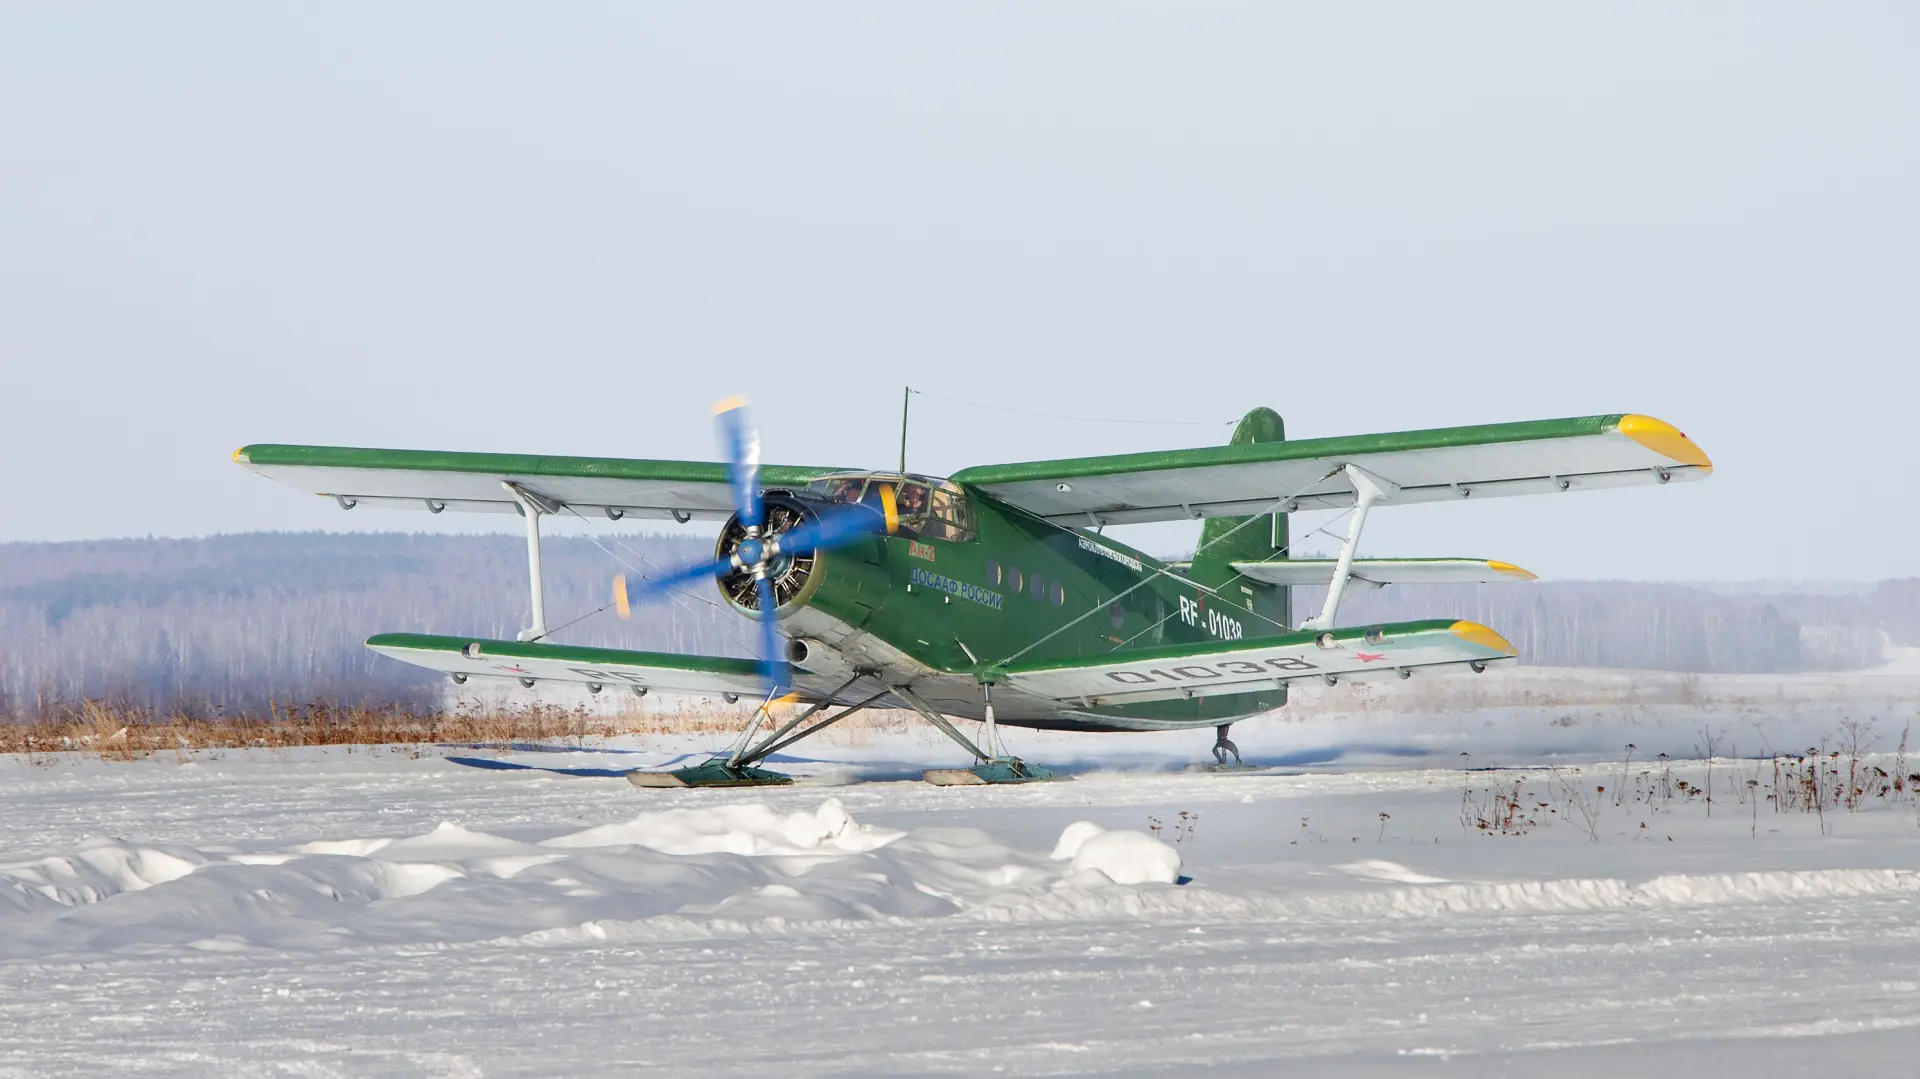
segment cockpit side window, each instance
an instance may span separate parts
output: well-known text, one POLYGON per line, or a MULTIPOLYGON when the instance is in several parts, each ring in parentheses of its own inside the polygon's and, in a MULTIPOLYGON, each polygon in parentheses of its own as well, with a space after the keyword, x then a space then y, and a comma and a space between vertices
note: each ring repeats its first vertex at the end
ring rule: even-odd
POLYGON ((940 487, 932 488, 928 523, 921 530, 933 538, 957 542, 971 539, 973 535, 973 518, 970 505, 963 494, 958 491, 940 487))
POLYGON ((908 481, 898 485, 896 496, 897 514, 902 524, 920 525, 928 513, 928 488, 923 484, 908 481))
POLYGON ((850 504, 859 502, 866 479, 864 476, 834 476, 814 481, 809 486, 809 493, 829 501, 850 504))
POLYGON ((868 481, 859 502, 877 514, 884 516, 891 500, 896 518, 903 526, 910 516, 903 503, 907 496, 907 488, 911 485, 903 484, 898 479, 874 477, 868 481))
POLYGON ((863 505, 878 513, 885 513, 885 497, 892 496, 898 523, 898 534, 916 538, 927 538, 955 542, 970 540, 974 534, 974 522, 970 505, 960 489, 944 481, 894 475, 840 475, 823 477, 812 482, 807 489, 812 496, 832 502, 863 505))
POLYGON ((923 483, 913 481, 875 478, 868 483, 862 502, 881 514, 885 512, 885 492, 892 494, 899 534, 915 537, 923 536, 929 523, 929 488, 923 483))

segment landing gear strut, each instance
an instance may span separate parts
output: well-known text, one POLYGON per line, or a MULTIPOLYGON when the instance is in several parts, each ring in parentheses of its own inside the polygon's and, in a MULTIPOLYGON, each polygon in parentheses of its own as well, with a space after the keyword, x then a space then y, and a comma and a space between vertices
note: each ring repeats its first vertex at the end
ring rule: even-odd
POLYGON ((1232 724, 1224 724, 1216 727, 1216 741, 1213 747, 1213 753, 1218 767, 1223 769, 1229 767, 1227 759, 1230 753, 1233 761, 1232 767, 1245 767, 1238 748, 1227 736, 1232 724))
POLYGON ((832 701, 842 698, 860 679, 873 677, 869 671, 857 674, 774 731, 754 741, 770 717, 771 699, 761 707, 730 751, 698 764, 669 771, 635 771, 625 774, 630 783, 643 787, 763 786, 792 784, 792 777, 756 766, 771 755, 891 695, 902 701, 973 756, 974 764, 971 768, 928 770, 923 778, 936 785, 961 785, 1019 783, 1070 778, 1002 753, 989 752, 997 747, 997 728, 991 702, 991 688, 983 685, 986 701, 986 750, 966 737, 946 717, 905 686, 886 686, 831 715, 824 714, 832 701))
POLYGON ((757 767, 758 763, 781 749, 818 732, 873 704, 887 694, 882 690, 821 719, 814 718, 832 706, 832 702, 852 687, 863 675, 855 675, 821 700, 810 706, 755 744, 754 738, 770 715, 771 699, 757 711, 751 723, 728 754, 715 756, 703 763, 665 772, 635 771, 627 773, 628 782, 640 787, 680 787, 789 785, 794 781, 788 775, 757 767), (810 720, 814 722, 802 730, 795 731, 810 720))
POLYGON ((998 750, 998 736, 990 683, 981 683, 985 698, 984 731, 988 749, 984 750, 963 735, 941 714, 905 687, 894 687, 893 693, 974 757, 973 767, 958 769, 930 769, 923 773, 923 780, 938 786, 1019 783, 1068 779, 1045 768, 1029 764, 1014 756, 989 752, 998 750))
POLYGON ((1231 724, 1216 725, 1216 739, 1212 749, 1214 763, 1195 762, 1186 766, 1186 771, 1202 773, 1232 773, 1257 771, 1257 767, 1245 763, 1236 744, 1227 737, 1231 724))

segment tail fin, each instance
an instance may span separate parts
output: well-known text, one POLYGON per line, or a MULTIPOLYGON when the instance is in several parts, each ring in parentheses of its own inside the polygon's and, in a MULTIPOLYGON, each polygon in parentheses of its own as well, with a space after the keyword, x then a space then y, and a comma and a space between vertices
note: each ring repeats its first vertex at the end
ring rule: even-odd
MULTIPOLYGON (((1203 525, 1199 546, 1190 571, 1191 579, 1219 590, 1226 601, 1243 606, 1261 616, 1255 622, 1261 635, 1284 632, 1292 626, 1289 588, 1262 584, 1238 575, 1228 563, 1239 561, 1265 561, 1285 558, 1289 543, 1288 518, 1283 512, 1257 517, 1209 518, 1203 525)), ((1229 443, 1239 445, 1284 441, 1283 417, 1264 406, 1245 414, 1229 443)), ((1276 499, 1285 492, 1275 492, 1276 499)))

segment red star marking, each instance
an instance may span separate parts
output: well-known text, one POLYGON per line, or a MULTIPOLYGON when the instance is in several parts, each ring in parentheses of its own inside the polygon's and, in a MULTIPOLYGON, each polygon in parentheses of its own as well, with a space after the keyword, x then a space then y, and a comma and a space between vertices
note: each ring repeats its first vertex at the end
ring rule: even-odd
POLYGON ((511 666, 497 665, 493 669, 508 673, 521 674, 529 674, 533 672, 527 670, 516 664, 511 666))
POLYGON ((1355 652, 1355 658, 1364 663, 1382 660, 1386 658, 1385 654, 1371 654, 1363 652, 1355 652))

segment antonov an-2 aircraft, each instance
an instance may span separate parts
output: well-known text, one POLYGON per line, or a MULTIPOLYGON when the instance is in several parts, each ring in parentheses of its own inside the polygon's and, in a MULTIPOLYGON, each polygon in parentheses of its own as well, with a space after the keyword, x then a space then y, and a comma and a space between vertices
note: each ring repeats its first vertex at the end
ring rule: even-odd
POLYGON ((1411 677, 1418 671, 1484 670, 1517 662, 1515 647, 1488 626, 1450 619, 1343 628, 1335 621, 1348 586, 1532 579, 1515 565, 1480 559, 1356 559, 1355 551, 1371 508, 1526 494, 1548 495, 1705 479, 1713 469, 1707 455, 1674 426, 1644 415, 1625 414, 1289 441, 1275 411, 1250 411, 1227 446, 972 467, 945 479, 908 473, 763 464, 742 403, 735 398, 715 408, 726 463, 397 450, 262 444, 236 450, 239 465, 343 506, 519 513, 526 521, 532 624, 513 641, 388 632, 366 641, 379 654, 446 673, 457 683, 484 676, 696 695, 764 699, 731 749, 686 769, 628 774, 638 786, 738 786, 792 781, 759 765, 772 754, 865 707, 911 708, 973 756, 973 767, 928 771, 935 784, 1021 782, 1056 776, 1001 750, 996 725, 1092 731, 1138 731, 1214 727, 1219 767, 1240 756, 1226 735, 1231 722, 1281 707, 1293 682, 1411 677), (760 626, 759 660, 568 646, 548 640, 541 586, 540 518, 564 512, 608 517, 724 521, 714 559, 641 582, 635 600, 711 578, 730 607, 760 626), (1162 562, 1101 533, 1102 526, 1190 519, 1205 521, 1191 561, 1162 562), (1288 513, 1349 507, 1352 511, 1337 559, 1289 559, 1288 513), (1288 590, 1295 585, 1329 585, 1321 611, 1295 625, 1288 590), (777 699, 803 706, 770 731, 777 699), (951 720, 982 720, 977 742, 951 720))

